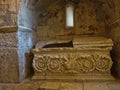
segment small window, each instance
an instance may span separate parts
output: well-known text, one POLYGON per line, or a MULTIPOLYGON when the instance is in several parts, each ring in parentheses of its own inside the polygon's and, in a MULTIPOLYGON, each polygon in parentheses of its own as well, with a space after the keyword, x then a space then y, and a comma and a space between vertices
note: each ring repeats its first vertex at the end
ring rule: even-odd
POLYGON ((68 27, 74 27, 74 8, 72 4, 67 4, 66 7, 66 27, 70 28, 68 27))

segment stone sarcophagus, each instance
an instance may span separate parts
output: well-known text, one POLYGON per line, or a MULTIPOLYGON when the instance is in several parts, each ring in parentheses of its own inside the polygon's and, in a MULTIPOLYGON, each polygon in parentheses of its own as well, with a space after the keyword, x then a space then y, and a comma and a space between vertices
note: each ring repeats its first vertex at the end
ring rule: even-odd
POLYGON ((112 48, 113 44, 111 39, 106 38, 102 37, 78 37, 80 38, 75 38, 67 42, 61 41, 54 41, 53 40, 54 44, 52 42, 48 43, 45 42, 37 43, 36 48, 32 50, 33 54, 34 54, 33 65, 34 70, 35 74, 34 73, 33 79, 40 79, 67 80, 109 80, 114 79, 112 78, 110 70, 112 65, 112 61, 110 56, 110 52, 112 48), (45 43, 48 45, 44 46, 45 43))

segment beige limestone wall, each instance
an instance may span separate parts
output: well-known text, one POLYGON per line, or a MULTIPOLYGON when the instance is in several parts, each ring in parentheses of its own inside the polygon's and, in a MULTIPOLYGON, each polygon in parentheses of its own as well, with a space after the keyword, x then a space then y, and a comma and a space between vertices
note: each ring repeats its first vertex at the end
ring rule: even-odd
POLYGON ((17 17, 20 4, 20 1, 22 0, 0 0, 0 26, 5 26, 16 25, 17 23, 17 17))
MULTIPOLYGON (((38 40, 41 40, 45 38, 55 38, 57 36, 75 35, 97 35, 104 36, 105 34, 105 27, 104 20, 100 19, 103 18, 98 16, 99 15, 98 12, 100 12, 98 8, 100 7, 98 6, 96 6, 95 2, 92 2, 88 0, 81 1, 78 3, 74 4, 74 15, 75 19, 74 21, 75 25, 74 28, 69 28, 69 29, 65 27, 65 18, 66 20, 65 12, 65 8, 66 8, 64 3, 63 3, 59 0, 49 5, 49 7, 41 12, 39 10, 38 23, 37 34, 38 40)), ((99 6, 99 3, 98 4, 99 6)))
POLYGON ((0 83, 19 83, 21 82, 26 78, 32 75, 33 71, 32 73, 33 68, 32 70, 32 64, 33 56, 31 52, 30 51, 32 48, 34 44, 34 31, 25 29, 19 27, 19 28, 16 26, 8 26, 0 28, 0 83))

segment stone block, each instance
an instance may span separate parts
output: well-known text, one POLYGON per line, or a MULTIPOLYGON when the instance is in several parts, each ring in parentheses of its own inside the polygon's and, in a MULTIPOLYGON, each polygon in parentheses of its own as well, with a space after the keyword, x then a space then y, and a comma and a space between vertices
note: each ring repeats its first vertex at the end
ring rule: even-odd
POLYGON ((33 44, 33 36, 32 31, 27 30, 22 28, 22 29, 15 26, 13 27, 8 27, 0 28, 0 83, 18 83, 22 81, 28 76, 31 74, 32 58, 30 54, 29 56, 29 53, 30 49, 32 48, 33 44), (28 53, 27 55, 26 53, 27 53, 28 53), (28 57, 30 56, 30 58, 28 57), (29 62, 28 60, 29 58, 29 62))
POLYGON ((4 83, 8 82, 7 83, 19 82, 19 65, 18 62, 19 64, 18 59, 18 52, 17 48, 0 48, 0 82, 4 83))
POLYGON ((18 44, 17 32, 16 32, 17 30, 16 29, 18 28, 14 27, 3 27, 5 28, 0 28, 0 82, 3 83, 11 83, 15 82, 18 83, 19 81, 19 66, 18 55, 17 42, 18 44))

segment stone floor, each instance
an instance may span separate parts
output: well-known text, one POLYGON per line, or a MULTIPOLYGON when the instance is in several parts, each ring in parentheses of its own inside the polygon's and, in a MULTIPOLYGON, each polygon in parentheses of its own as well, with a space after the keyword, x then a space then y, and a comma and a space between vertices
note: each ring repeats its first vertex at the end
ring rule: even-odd
POLYGON ((68 82, 56 81, 33 81, 27 80, 22 83, 20 84, 2 84, 1 82, 0 86, 0 90, 120 90, 120 80, 110 81, 84 81, 74 82, 76 81, 72 82, 68 82))

